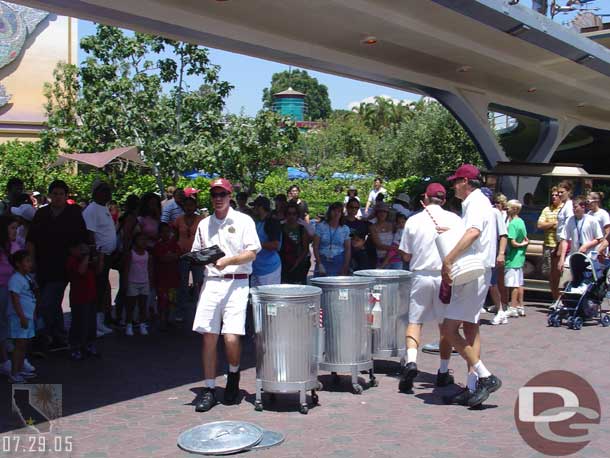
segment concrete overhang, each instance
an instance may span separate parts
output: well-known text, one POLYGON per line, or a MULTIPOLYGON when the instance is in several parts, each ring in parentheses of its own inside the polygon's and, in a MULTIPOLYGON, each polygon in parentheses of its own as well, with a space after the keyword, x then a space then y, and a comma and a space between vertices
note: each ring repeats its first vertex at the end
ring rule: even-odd
POLYGON ((55 12, 201 44, 212 47, 425 94, 428 88, 438 89, 544 116, 602 129, 610 129, 610 50, 560 25, 522 5, 510 6, 507 0, 252 0, 248 1, 232 0, 20 0, 16 2, 55 12), (367 37, 375 37, 376 44, 363 44, 367 37))

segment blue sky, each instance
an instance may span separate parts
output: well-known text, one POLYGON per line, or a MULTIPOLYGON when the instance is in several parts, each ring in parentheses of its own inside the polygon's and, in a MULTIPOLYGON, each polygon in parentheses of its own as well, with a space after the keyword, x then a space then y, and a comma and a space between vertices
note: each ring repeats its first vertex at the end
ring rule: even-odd
MULTIPOLYGON (((229 82, 235 87, 227 99, 226 108, 228 112, 237 114, 242 111, 247 115, 255 115, 262 106, 262 90, 270 84, 273 73, 286 70, 290 67, 286 65, 246 56, 215 49, 210 49, 211 62, 221 66, 220 78, 229 82)), ((350 79, 308 70, 319 82, 327 86, 333 109, 349 109, 349 104, 382 95, 398 100, 419 100, 419 95, 350 79)), ((79 39, 95 32, 95 25, 88 21, 78 20, 79 39)), ((599 0, 594 3, 601 9, 597 13, 610 13, 610 0, 599 0)), ((574 14, 560 14, 554 19, 561 23, 569 21, 574 14)), ((199 84, 193 80, 192 85, 195 89, 199 84)), ((79 50, 79 60, 83 53, 79 50)))
MULTIPOLYGON (((248 115, 255 115, 262 107, 262 92, 264 88, 269 86, 273 73, 287 70, 289 66, 264 60, 210 48, 210 56, 211 62, 221 66, 220 78, 235 86, 227 100, 226 108, 228 112, 237 114, 242 111, 248 115)), ((327 86, 333 109, 348 109, 350 102, 358 102, 368 97, 384 95, 400 100, 404 99, 413 100, 419 99, 419 95, 327 74, 308 70, 309 74, 317 78, 319 82, 327 86)), ((79 38, 95 33, 95 25, 89 21, 79 20, 78 25, 79 38)), ((79 49, 79 60, 83 58, 83 53, 79 49)), ((193 81, 193 87, 198 87, 197 83, 193 81)))

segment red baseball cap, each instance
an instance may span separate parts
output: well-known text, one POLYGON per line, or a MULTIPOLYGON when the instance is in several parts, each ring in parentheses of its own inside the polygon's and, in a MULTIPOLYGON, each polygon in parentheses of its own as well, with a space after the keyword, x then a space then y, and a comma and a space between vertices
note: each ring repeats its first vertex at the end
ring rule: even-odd
POLYGON ((200 192, 200 190, 195 188, 189 187, 183 190, 186 197, 190 197, 200 192))
POLYGON ((431 197, 435 197, 440 199, 444 199, 446 196, 446 190, 444 186, 442 184, 433 182, 435 183, 430 183, 427 187, 425 192, 426 196, 431 197))
POLYGON ((457 169, 453 175, 447 178, 447 181, 451 181, 462 178, 465 178, 474 180, 480 178, 480 172, 478 168, 471 164, 463 164, 457 169))
POLYGON ((227 180, 223 178, 219 178, 212 180, 210 183, 210 189, 216 188, 217 187, 221 188, 230 193, 234 192, 233 191, 233 188, 231 183, 227 180))

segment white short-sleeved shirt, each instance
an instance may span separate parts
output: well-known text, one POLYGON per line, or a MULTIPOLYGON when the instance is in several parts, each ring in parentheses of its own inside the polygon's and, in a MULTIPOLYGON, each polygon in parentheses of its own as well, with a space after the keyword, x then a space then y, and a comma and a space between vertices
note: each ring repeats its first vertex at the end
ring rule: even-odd
MULTIPOLYGON (((583 244, 595 240, 600 240, 603 238, 603 234, 597 220, 593 217, 587 214, 585 214, 582 219, 578 220, 575 216, 570 217, 564 227, 560 236, 560 240, 568 240, 572 242, 571 247, 570 254, 576 253, 583 244)), ((588 253, 596 248, 594 247, 586 252, 588 253)))
POLYGON ((498 231, 496 221, 496 217, 489 199, 484 195, 480 189, 474 189, 462 203, 462 218, 465 229, 475 228, 480 231, 480 235, 474 242, 472 246, 475 252, 480 255, 485 267, 490 268, 495 267, 496 261, 498 231))
POLYGON ((573 205, 571 200, 567 200, 564 204, 560 209, 557 215, 557 224, 556 233, 559 239, 561 235, 563 229, 566 224, 568 219, 574 215, 573 210, 573 205))
MULTIPOLYGON (((191 251, 197 251, 217 244, 227 257, 238 255, 245 251, 254 251, 258 253, 262 248, 256 230, 254 220, 249 216, 229 208, 227 215, 224 219, 220 220, 213 214, 201 221, 198 226, 191 251)), ((208 276, 220 276, 230 274, 252 274, 252 262, 239 265, 230 265, 220 271, 211 264, 206 265, 206 272, 208 276)))
POLYGON ((387 191, 385 188, 381 187, 380 186, 379 190, 375 190, 375 189, 371 190, 368 196, 367 203, 368 201, 369 205, 374 205, 376 201, 377 196, 381 193, 387 198, 387 191))
MULTIPOLYGON (((411 271, 436 271, 440 272, 442 267, 442 261, 436 247, 435 240, 437 236, 436 226, 428 214, 424 210, 412 216, 407 220, 399 246, 400 251, 411 255, 411 259, 409 264, 411 271)), ((430 212, 440 227, 457 228, 464 225, 461 218, 455 214, 447 211, 436 205, 429 205, 427 208, 430 212)))
POLYGON ((595 212, 589 211, 588 214, 589 215, 595 218, 598 222, 603 234, 604 232, 605 227, 606 227, 610 225, 610 216, 608 212, 604 209, 600 208, 595 212))
POLYGON ((115 251, 117 241, 115 224, 107 207, 99 204, 95 202, 91 202, 83 211, 82 215, 88 230, 94 233, 96 246, 99 251, 104 254, 110 254, 115 251))
POLYGON ((496 218, 497 230, 497 236, 499 237, 508 235, 508 233, 506 221, 506 215, 495 207, 492 207, 494 214, 496 218))

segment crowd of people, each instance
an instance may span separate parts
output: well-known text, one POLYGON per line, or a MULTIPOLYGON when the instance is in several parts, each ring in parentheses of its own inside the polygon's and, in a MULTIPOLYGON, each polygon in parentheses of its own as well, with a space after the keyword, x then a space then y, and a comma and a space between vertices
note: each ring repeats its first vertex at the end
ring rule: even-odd
MULTIPOLYGON (((121 210, 113 199, 110 184, 98 180, 93 183, 90 201, 78 204, 70 199, 68 185, 59 179, 50 183, 47 195, 27 193, 21 180, 13 177, 7 182, 6 197, 0 204, 0 371, 17 384, 37 375, 27 356, 29 343, 34 339, 38 351, 69 347, 72 360, 100 356, 95 344, 97 338, 113 332, 148 335, 151 322, 162 332, 184 318, 189 304, 198 303, 192 330, 201 333, 205 387, 195 406, 198 411, 207 411, 215 404, 216 344, 222 329, 230 369, 224 401, 232 403, 239 393, 240 336, 244 334, 249 287, 284 283, 306 284, 313 268, 313 276, 338 276, 364 269, 409 269, 414 273, 406 340, 406 365, 398 388, 409 391, 418 372, 416 363, 422 323, 435 320, 439 325, 441 362, 437 379, 439 387, 454 382, 447 369, 452 346, 468 361, 467 389, 450 402, 476 406, 502 385, 480 361, 479 317, 489 290, 494 315, 492 325, 508 324, 508 317, 525 316, 523 271, 529 242, 526 225, 520 215, 522 203, 482 186, 479 170, 466 164, 448 179, 461 203, 461 211, 446 211, 447 193, 442 183, 431 183, 420 197, 423 209, 411 207, 409 196, 401 192, 390 205, 381 179, 377 177, 363 207, 356 188, 350 185, 342 202, 331 203, 324 215, 310 215, 308 203, 302 199, 298 184, 271 198, 238 192, 233 201, 233 186, 226 179, 214 179, 210 185, 212 213, 198 207, 197 188, 167 189, 164 201, 158 194, 128 195, 121 210), (462 253, 473 246, 485 264, 485 276, 447 292, 451 280, 451 268, 462 253), (455 226, 466 230, 459 244, 442 260, 433 245, 435 236, 455 226), (225 256, 206 267, 189 262, 182 255, 218 244, 225 256), (71 320, 67 331, 61 303, 68 284, 71 320), (112 299, 109 277, 112 268, 119 273, 119 290, 112 299)), ((544 232, 543 269, 549 275, 553 299, 559 299, 559 280, 569 254, 577 252, 603 256, 608 250, 610 218, 600 205, 604 194, 597 192, 571 198, 572 184, 566 180, 551 190, 550 202, 538 219, 538 228, 544 232)))

